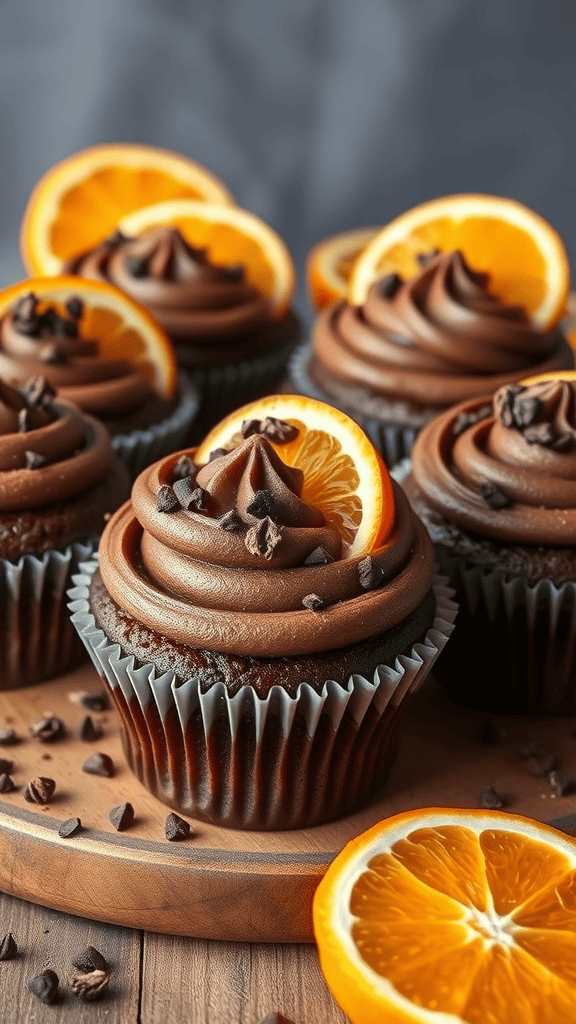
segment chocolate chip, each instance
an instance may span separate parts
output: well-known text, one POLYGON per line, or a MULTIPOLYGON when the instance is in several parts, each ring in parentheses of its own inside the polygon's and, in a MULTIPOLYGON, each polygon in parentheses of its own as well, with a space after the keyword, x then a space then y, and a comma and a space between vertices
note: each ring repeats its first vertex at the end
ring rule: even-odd
POLYGON ((166 839, 170 841, 178 841, 186 838, 190 835, 191 827, 189 823, 174 813, 170 813, 167 817, 165 823, 165 831, 166 839))
POLYGON ((312 593, 302 598, 302 605, 308 610, 316 612, 321 610, 326 606, 324 601, 319 595, 312 593))
POLYGON ((76 968, 79 972, 84 974, 92 972, 96 970, 106 971, 110 970, 108 964, 102 953, 92 946, 88 946, 72 960, 72 966, 76 968))
POLYGON ((46 743, 58 741, 64 737, 66 731, 63 721, 56 716, 45 716, 35 721, 30 727, 30 733, 32 737, 46 743))
POLYGON ((7 933, 2 939, 0 943, 0 961, 6 961, 15 958, 18 954, 18 949, 16 941, 12 933, 7 933))
POLYGON ((103 712, 109 708, 109 702, 106 693, 103 691, 95 691, 91 692, 86 692, 81 694, 79 700, 80 704, 88 710, 95 712, 103 712))
POLYGON ((263 433, 263 425, 264 421, 255 417, 254 419, 247 419, 242 422, 241 429, 241 434, 243 439, 246 439, 251 436, 258 435, 263 433))
POLYGON ((358 563, 358 571, 360 586, 365 590, 371 590, 378 589, 382 584, 384 580, 384 573, 380 566, 375 563, 372 557, 369 555, 358 563))
POLYGON ((548 774, 548 780, 553 791, 558 796, 564 796, 574 792, 576 789, 576 781, 571 777, 561 772, 553 770, 548 774))
POLYGON ((127 237, 118 229, 117 229, 109 235, 101 244, 103 248, 110 249, 115 248, 123 242, 127 240, 127 237))
POLYGON ((14 792, 17 788, 10 774, 2 773, 0 776, 0 793, 5 793, 14 792))
POLYGON ((233 509, 232 509, 221 517, 217 522, 218 527, 228 532, 234 532, 243 528, 244 524, 238 513, 233 509))
POLYGON ((226 268, 226 273, 228 278, 233 281, 239 281, 243 280, 244 276, 244 268, 241 264, 236 264, 226 268))
POLYGON ((82 827, 80 818, 72 817, 62 823, 59 828, 58 833, 61 838, 67 838, 71 837, 81 830, 82 827))
POLYGON ((180 507, 178 499, 172 487, 168 484, 164 484, 159 487, 156 499, 156 503, 157 511, 163 513, 171 513, 180 507))
POLYGON ((404 281, 398 273, 394 272, 386 275, 379 280, 378 285, 378 290, 382 297, 392 299, 404 281))
POLYGON ((109 819, 117 831, 123 831, 131 827, 134 821, 134 809, 131 803, 126 802, 113 808, 109 813, 109 819))
POLYGON ((458 436, 470 427, 490 416, 492 412, 492 406, 488 404, 480 407, 476 410, 465 412, 461 412, 455 419, 452 426, 452 433, 454 437, 458 436))
POLYGON ((543 404, 536 396, 520 393, 515 397, 512 408, 514 424, 521 430, 532 425, 538 418, 542 412, 543 404))
POLYGON ((55 1002, 58 996, 59 979, 57 975, 53 970, 47 969, 40 974, 32 978, 28 982, 28 987, 31 993, 37 997, 42 1002, 49 1005, 55 1002))
POLYGON ((258 490, 246 508, 247 513, 254 516, 259 519, 264 519, 267 517, 274 520, 277 515, 277 503, 275 498, 271 491, 267 489, 258 490))
POLYGON ((312 566, 328 564, 334 562, 332 555, 321 546, 317 546, 307 557, 304 562, 304 566, 312 566))
POLYGON ((34 292, 30 292, 18 300, 15 304, 12 310, 12 320, 28 322, 34 317, 36 310, 39 301, 34 292))
POLYGON ((557 759, 556 755, 551 753, 540 756, 535 756, 528 758, 526 765, 529 772, 538 777, 544 777, 550 774, 555 768, 557 764, 557 759))
POLYGON ((32 470, 41 468, 47 464, 47 460, 46 457, 39 453, 34 452, 30 450, 25 450, 25 464, 27 469, 32 470))
POLYGON ((99 722, 95 721, 90 715, 86 715, 81 724, 79 732, 81 740, 88 742, 93 741, 101 737, 102 733, 102 728, 99 722))
POLYGON ((440 250, 437 248, 435 248, 426 253, 422 252, 416 254, 416 259, 420 267, 424 268, 431 262, 440 254, 440 250))
POLYGON ((74 320, 78 320, 82 317, 84 309, 84 304, 82 299, 78 296, 72 296, 66 301, 65 306, 66 310, 74 320))
POLYGON ((87 773, 108 778, 114 776, 114 767, 113 762, 109 755, 100 752, 91 756, 83 763, 82 770, 87 773))
POLYGON ((506 385, 498 390, 494 396, 493 401, 493 407, 495 416, 506 427, 512 427, 514 424, 514 405, 517 395, 524 391, 525 387, 521 385, 506 385))
POLYGON ((268 517, 260 520, 247 531, 245 538, 245 546, 250 553, 257 556, 263 556, 267 559, 271 558, 275 548, 281 540, 282 534, 282 530, 268 517))
POLYGON ((226 448, 217 448, 210 453, 208 462, 211 462, 218 458, 219 458, 230 453, 226 448))
POLYGON ((174 480, 180 480, 195 476, 196 472, 196 466, 192 459, 186 455, 181 455, 174 466, 173 472, 174 480))
POLYGON ((0 746, 5 746, 14 745, 20 742, 20 738, 12 727, 0 727, 0 746))
POLYGON ((24 793, 24 797, 28 802, 40 804, 47 804, 53 795, 56 787, 56 783, 53 779, 46 777, 39 776, 29 781, 25 788, 24 793))
POLYGON ((193 477, 187 477, 173 482, 173 491, 181 507, 187 510, 193 510, 202 511, 206 508, 207 493, 203 488, 197 485, 193 477))
POLYGON ((109 983, 110 975, 107 971, 99 970, 92 971, 92 972, 73 976, 70 983, 72 991, 77 997, 86 1002, 91 1002, 98 999, 109 983))
POLYGON ((21 390, 22 395, 29 407, 50 407, 56 394, 55 390, 43 376, 37 376, 30 379, 21 390))
POLYGON ((555 439, 555 434, 553 426, 548 422, 543 422, 526 428, 523 432, 524 438, 528 444, 537 444, 546 447, 552 446, 555 439))
POLYGON ((126 270, 135 278, 142 278, 147 275, 148 265, 148 257, 128 256, 124 262, 126 270))
POLYGON ((13 760, 8 759, 4 758, 0 758, 0 773, 6 773, 11 774, 13 770, 13 760))
POLYGON ((262 435, 272 442, 279 444, 286 444, 294 440, 299 434, 299 429, 295 426, 275 417, 267 417, 263 419, 254 419, 244 420, 241 429, 241 434, 244 439, 254 435, 262 435))
POLYGON ((499 809, 505 806, 505 802, 502 796, 496 792, 492 786, 488 786, 482 792, 480 798, 480 807, 488 809, 499 809))
POLYGON ((484 483, 480 485, 480 492, 483 499, 488 506, 494 510, 501 510, 509 507, 512 503, 506 494, 494 483, 484 483))

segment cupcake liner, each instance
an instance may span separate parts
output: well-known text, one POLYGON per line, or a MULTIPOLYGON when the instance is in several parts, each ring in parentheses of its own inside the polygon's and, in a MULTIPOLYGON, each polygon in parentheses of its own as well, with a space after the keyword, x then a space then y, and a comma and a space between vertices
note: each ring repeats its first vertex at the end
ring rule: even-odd
POLYGON ((311 344, 307 342, 299 347, 293 354, 288 367, 288 373, 293 388, 297 392, 330 404, 342 410, 360 425, 381 454, 388 467, 392 467, 410 454, 419 430, 417 427, 368 416, 356 407, 343 402, 322 389, 314 380, 309 372, 309 368, 313 353, 311 344))
POLYGON ((40 555, 26 554, 16 561, 0 558, 0 605, 2 612, 0 619, 0 691, 8 690, 31 684, 56 675, 79 661, 83 652, 76 633, 69 620, 66 602, 66 593, 80 564, 93 555, 98 543, 97 537, 84 542, 71 544, 64 550, 49 550, 40 555))
POLYGON ((196 417, 200 402, 199 396, 195 386, 185 372, 179 371, 178 377, 179 393, 179 402, 170 416, 161 422, 142 429, 136 429, 125 435, 118 435, 112 438, 112 445, 116 453, 128 470, 133 479, 146 467, 161 458, 185 446, 188 441, 193 423, 196 417))
POLYGON ((346 687, 328 679, 319 694, 304 680, 293 698, 279 686, 273 686, 265 699, 258 697, 253 688, 245 685, 232 697, 220 682, 203 693, 196 678, 179 685, 173 673, 160 674, 152 663, 138 666, 133 657, 125 657, 97 626, 89 604, 89 587, 98 562, 96 558, 81 566, 69 596, 73 621, 101 677, 110 685, 121 718, 127 761, 142 783, 161 800, 187 814, 229 827, 266 830, 305 827, 336 817, 369 798, 381 786, 392 763, 398 743, 399 725, 410 702, 451 634, 456 607, 442 578, 435 578, 436 616, 423 641, 396 658, 394 665, 379 665, 371 681, 358 673, 350 676, 346 687))

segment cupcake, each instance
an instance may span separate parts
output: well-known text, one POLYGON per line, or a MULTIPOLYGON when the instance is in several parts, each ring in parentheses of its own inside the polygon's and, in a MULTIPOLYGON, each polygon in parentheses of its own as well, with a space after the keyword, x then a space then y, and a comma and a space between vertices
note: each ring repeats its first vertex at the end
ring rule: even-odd
POLYGON ((374 450, 357 426, 335 410, 288 396, 274 396, 234 414, 197 449, 173 455, 148 468, 135 482, 131 499, 109 522, 101 542, 99 560, 84 564, 72 597, 73 620, 97 668, 110 687, 122 721, 126 757, 135 774, 157 797, 184 813, 222 825, 248 829, 283 829, 309 826, 337 816, 368 800, 382 785, 394 758, 405 708, 447 640, 455 609, 440 581, 434 581, 434 554, 429 538, 398 486, 393 487, 374 450), (379 520, 370 524, 371 508, 366 508, 363 534, 357 484, 369 476, 379 520), (338 466, 343 474, 351 459, 342 449, 347 437, 362 464, 355 476, 342 475, 341 501, 332 501, 338 490, 338 466), (307 446, 325 442, 333 457, 306 464, 307 446), (369 545, 372 537, 378 546, 358 551, 357 538, 369 545), (355 516, 342 512, 351 498, 355 516), (345 495, 356 479, 357 493, 345 495))
POLYGON ((57 397, 44 378, 33 378, 21 392, 0 379, 0 585, 2 612, 0 635, 0 689, 5 690, 33 683, 63 671, 77 658, 81 649, 69 620, 64 598, 78 564, 93 552, 106 515, 117 509, 129 491, 127 471, 114 455, 106 428, 94 418, 83 415, 72 403, 57 397))
POLYGON ((168 340, 149 314, 110 286, 83 282, 71 277, 29 279, 0 293, 0 375, 18 386, 32 376, 42 375, 63 398, 103 422, 112 436, 114 449, 133 475, 160 456, 180 447, 190 429, 198 403, 194 387, 184 374, 177 382, 174 360, 168 340))
POLYGON ((426 525, 436 548, 440 567, 455 588, 461 606, 453 640, 439 662, 437 676, 449 697, 460 704, 489 711, 572 714, 576 711, 576 551, 574 547, 576 524, 576 375, 550 374, 534 382, 501 387, 491 402, 489 397, 465 401, 437 417, 423 429, 414 446, 412 476, 404 483, 413 506, 426 525))

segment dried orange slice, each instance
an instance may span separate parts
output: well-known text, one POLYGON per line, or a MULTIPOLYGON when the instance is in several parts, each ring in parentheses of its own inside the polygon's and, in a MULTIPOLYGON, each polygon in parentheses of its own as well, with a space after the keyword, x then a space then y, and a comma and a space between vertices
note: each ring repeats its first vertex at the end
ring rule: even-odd
POLYGON ((177 383, 177 368, 174 353, 167 335, 150 313, 139 304, 112 285, 69 275, 52 277, 39 277, 27 279, 0 291, 0 317, 4 316, 22 296, 33 292, 40 301, 38 312, 42 313, 46 305, 54 306, 61 316, 65 314, 65 302, 73 296, 78 296, 84 304, 84 310, 80 323, 80 332, 83 338, 98 341, 100 355, 105 359, 125 360, 138 366, 161 395, 169 399, 175 394, 177 383))
POLYGON ((326 238, 311 248, 306 261, 306 269, 307 287, 312 304, 318 311, 334 302, 346 297, 350 277, 354 264, 362 251, 378 232, 378 228, 366 228, 347 231, 326 238))
POLYGON ((329 867, 314 896, 313 915, 321 967, 332 993, 353 1024, 573 1024, 576 1016, 576 841, 539 822, 506 813, 433 808, 400 814, 385 820, 350 842, 329 867))
POLYGON ((206 249, 208 257, 216 266, 233 266, 239 264, 244 267, 247 280, 260 292, 270 300, 273 312, 279 318, 284 315, 290 304, 295 290, 296 281, 294 265, 288 249, 278 234, 257 216, 236 206, 228 206, 183 199, 155 204, 134 212, 119 222, 120 230, 131 237, 160 225, 168 225, 178 229, 187 241, 196 248, 206 249))
POLYGON ((348 297, 351 304, 362 305, 371 284, 386 273, 396 272, 408 280, 420 271, 418 256, 460 249, 474 271, 489 273, 489 289, 506 304, 521 306, 543 330, 553 327, 564 314, 569 293, 570 279, 569 261, 563 242, 553 227, 531 209, 511 199, 479 194, 460 194, 437 199, 422 204, 401 215, 381 230, 356 261, 350 280, 348 297))
POLYGON ((244 420, 271 417, 279 419, 297 427, 299 432, 294 440, 286 444, 273 444, 284 464, 300 468, 304 472, 303 500, 320 509, 329 523, 338 529, 342 537, 345 556, 354 557, 367 553, 385 542, 394 525, 394 500, 391 481, 382 459, 360 427, 345 414, 328 405, 303 396, 285 395, 272 395, 243 406, 214 427, 197 450, 196 460, 199 465, 207 464, 211 452, 220 448, 231 450, 242 442, 241 427, 244 420))
POLYGON ((185 156, 152 146, 123 143, 96 146, 73 154, 49 169, 34 188, 25 211, 20 235, 22 259, 29 272, 35 275, 60 274, 65 261, 92 249, 115 229, 120 219, 132 211, 159 201, 184 197, 226 204, 235 202, 226 186, 210 171, 185 156))

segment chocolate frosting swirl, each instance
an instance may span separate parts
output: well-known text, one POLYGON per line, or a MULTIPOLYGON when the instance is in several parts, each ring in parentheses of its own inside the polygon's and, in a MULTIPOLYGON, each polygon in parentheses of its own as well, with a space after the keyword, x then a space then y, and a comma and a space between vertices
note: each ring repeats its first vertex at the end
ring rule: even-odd
POLYGON ((195 483, 205 491, 206 505, 204 511, 177 509, 166 514, 156 511, 160 488, 174 484, 179 452, 144 471, 133 486, 132 499, 112 519, 103 534, 100 551, 100 570, 105 587, 119 607, 152 630, 178 642, 219 652, 260 657, 281 657, 336 649, 385 632, 401 622, 419 605, 431 587, 434 565, 432 546, 424 528, 396 487, 396 526, 387 544, 371 554, 380 585, 378 589, 362 590, 358 558, 340 558, 341 540, 335 529, 325 524, 323 514, 300 500, 301 475, 284 465, 264 437, 249 437, 239 448, 199 469, 195 483), (280 538, 268 554, 259 553, 247 541, 257 519, 252 502, 265 491, 273 496, 272 511, 280 538), (320 597, 324 605, 321 611, 310 611, 302 602, 310 594, 320 597), (327 553, 324 564, 303 564, 319 546, 327 553), (237 518, 236 528, 222 528, 222 516, 232 511, 237 518))
POLYGON ((34 401, 0 380, 0 513, 25 511, 78 495, 100 480, 107 472, 113 462, 113 453, 108 434, 104 426, 90 417, 83 416, 75 406, 59 398, 53 400, 50 394, 43 393, 42 387, 36 388, 34 401))
POLYGON ((160 226, 131 239, 118 233, 100 244, 96 249, 69 262, 68 272, 90 278, 111 282, 145 306, 163 326, 175 345, 180 361, 195 366, 213 365, 255 354, 287 339, 285 322, 274 323, 269 301, 244 280, 243 267, 219 267, 210 263, 204 251, 190 247, 178 230, 167 226, 160 226))
POLYGON ((313 341, 316 364, 339 380, 367 388, 370 392, 423 407, 440 407, 481 395, 533 373, 574 367, 574 354, 559 332, 541 332, 520 308, 506 306, 489 291, 489 275, 473 273, 458 250, 433 257, 416 277, 406 282, 392 274, 373 284, 362 307, 351 307, 342 301, 322 312, 315 327, 313 341))
POLYGON ((558 379, 524 387, 519 385, 504 387, 494 397, 493 410, 486 406, 486 399, 463 403, 432 420, 418 436, 413 452, 413 475, 427 502, 450 522, 479 535, 520 544, 573 545, 576 534, 576 382, 558 379))

